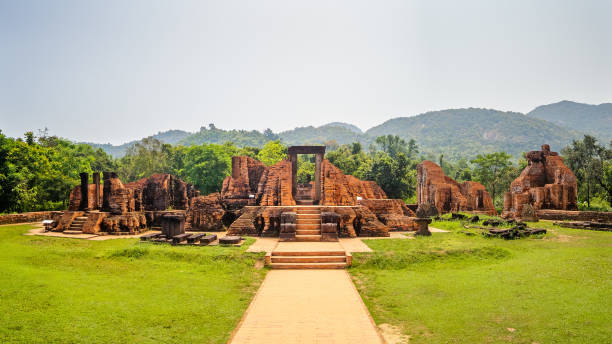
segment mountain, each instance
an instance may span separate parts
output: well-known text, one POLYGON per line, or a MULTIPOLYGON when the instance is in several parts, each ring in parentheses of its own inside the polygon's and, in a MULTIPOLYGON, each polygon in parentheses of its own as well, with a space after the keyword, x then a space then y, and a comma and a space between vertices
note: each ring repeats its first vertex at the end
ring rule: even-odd
POLYGON ((310 126, 306 127, 299 127, 292 130, 281 132, 278 135, 283 143, 290 145, 324 144, 334 140, 339 144, 346 144, 354 142, 360 142, 363 144, 367 144, 373 141, 373 138, 359 132, 355 132, 354 129, 345 126, 327 124, 323 126, 317 127, 310 126))
MULTIPOLYGON (((612 138, 612 104, 591 105, 565 101, 538 107, 526 115, 514 112, 504 112, 492 109, 473 108, 453 109, 429 112, 411 117, 400 117, 389 120, 364 132, 354 125, 341 122, 332 122, 319 127, 309 126, 277 133, 267 130, 263 133, 256 130, 227 130, 219 129, 212 125, 200 128, 199 132, 191 133, 180 130, 172 130, 160 132, 152 137, 169 144, 198 145, 204 143, 220 143, 231 142, 238 146, 263 147, 268 141, 280 139, 286 145, 329 144, 334 141, 338 144, 360 142, 364 148, 374 142, 377 136, 386 135, 398 135, 407 140, 413 138, 429 158, 435 158, 443 153, 446 160, 456 160, 462 157, 472 158, 481 153, 504 151, 518 158, 522 152, 538 149, 544 143, 550 144, 553 150, 559 151, 573 140, 581 138, 583 132, 592 133, 604 143, 612 138)), ((128 148, 139 141, 134 141, 118 146, 88 143, 95 148, 101 148, 115 157, 122 157, 128 148)))
POLYGON ((569 128, 593 135, 600 139, 604 144, 612 140, 612 103, 605 103, 598 105, 593 105, 580 103, 569 101, 560 101, 562 102, 539 106, 527 114, 527 116, 544 120, 569 128))
POLYGON ((407 140, 414 138, 423 151, 437 155, 444 154, 445 159, 454 160, 461 157, 472 158, 478 154, 499 151, 504 151, 518 158, 522 152, 539 149, 542 144, 549 143, 554 151, 559 151, 574 139, 580 137, 580 133, 568 129, 549 122, 514 112, 504 112, 490 109, 468 108, 466 109, 454 109, 430 112, 411 117, 402 117, 389 120, 380 125, 367 130, 366 134, 373 137, 390 134, 398 135, 407 140))
POLYGON ((325 127, 342 127, 359 134, 363 133, 363 131, 358 127, 354 125, 349 123, 339 122, 331 122, 320 127, 318 128, 325 127))
MULTIPOLYGON (((141 141, 142 140, 136 140, 120 145, 113 145, 109 143, 105 144, 92 143, 86 142, 84 143, 93 147, 94 149, 101 148, 108 154, 109 154, 116 158, 119 158, 125 155, 128 148, 132 146, 141 141)), ((150 136, 150 138, 154 138, 164 143, 172 144, 172 145, 176 144, 187 137, 191 135, 191 133, 185 131, 179 130, 167 130, 169 131, 159 132, 154 135, 150 136)))

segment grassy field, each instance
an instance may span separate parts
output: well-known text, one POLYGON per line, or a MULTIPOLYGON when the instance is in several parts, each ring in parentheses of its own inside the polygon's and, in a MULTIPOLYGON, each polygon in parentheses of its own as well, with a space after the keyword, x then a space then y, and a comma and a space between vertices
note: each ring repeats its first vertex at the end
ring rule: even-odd
POLYGON ((409 240, 370 240, 364 241, 376 252, 368 254, 354 254, 353 266, 350 271, 358 288, 377 324, 389 324, 400 328, 403 334, 410 336, 411 343, 611 343, 612 337, 612 233, 559 228, 543 221, 529 226, 549 228, 549 233, 539 237, 509 241, 485 238, 480 235, 466 235, 462 224, 457 221, 440 221, 432 223, 434 227, 451 230, 451 233, 433 233, 432 237, 409 240))
POLYGON ((31 225, 0 226, 0 343, 72 343, 76 342, 97 343, 225 343, 246 309, 265 274, 265 269, 255 269, 255 262, 264 255, 245 253, 246 247, 176 247, 139 242, 135 239, 96 241, 22 235, 31 225))

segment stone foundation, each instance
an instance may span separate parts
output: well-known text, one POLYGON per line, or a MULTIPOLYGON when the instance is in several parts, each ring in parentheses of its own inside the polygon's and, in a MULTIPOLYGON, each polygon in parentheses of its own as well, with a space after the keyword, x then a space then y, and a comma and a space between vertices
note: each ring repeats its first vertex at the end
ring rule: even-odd
MULTIPOLYGON (((362 206, 320 206, 321 213, 334 213, 338 215, 338 220, 337 237, 355 237, 359 236, 368 237, 389 237, 389 227, 382 223, 377 217, 369 208, 362 206)), ((277 237, 280 235, 282 226, 281 214, 286 213, 296 213, 296 207, 277 207, 247 206, 240 211, 238 219, 228 227, 228 235, 258 235, 272 237, 277 237)), ((337 236, 329 230, 329 225, 321 232, 325 234, 325 238, 331 240, 337 236)))
POLYGON ((30 212, 15 214, 10 214, 0 215, 0 225, 21 223, 36 222, 42 221, 44 220, 51 219, 54 212, 52 211, 42 211, 40 212, 30 212))
POLYGON ((579 211, 549 210, 551 209, 543 209, 535 211, 537 215, 540 219, 560 221, 566 220, 569 221, 584 221, 607 222, 612 222, 612 212, 579 211))

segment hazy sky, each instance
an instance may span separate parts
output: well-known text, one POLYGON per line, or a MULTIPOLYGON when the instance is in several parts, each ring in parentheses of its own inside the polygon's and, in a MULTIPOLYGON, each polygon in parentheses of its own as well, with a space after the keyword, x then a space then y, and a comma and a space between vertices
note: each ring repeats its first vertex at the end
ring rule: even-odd
POLYGON ((349 122, 366 129, 394 117, 415 115, 426 111, 470 106, 529 112, 533 107, 566 99, 595 104, 612 101, 612 1, 557 0, 509 1, 285 1, 127 1, 52 1, 0 0, 0 129, 9 136, 21 136, 25 131, 48 127, 50 133, 80 141, 121 143, 169 129, 194 131, 213 122, 219 128, 290 130, 295 126, 320 125, 333 121, 349 122))

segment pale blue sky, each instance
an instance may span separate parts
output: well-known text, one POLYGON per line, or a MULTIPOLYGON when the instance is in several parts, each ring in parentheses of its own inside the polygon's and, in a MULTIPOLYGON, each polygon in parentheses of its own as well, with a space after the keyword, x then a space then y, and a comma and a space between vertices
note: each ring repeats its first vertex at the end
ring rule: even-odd
POLYGON ((21 136, 25 131, 48 127, 51 133, 76 140, 118 144, 169 129, 196 130, 213 122, 220 128, 288 130, 296 126, 319 125, 333 121, 349 122, 366 129, 393 117, 414 115, 431 110, 472 106, 527 112, 533 107, 566 99, 595 104, 612 101, 612 1, 516 1, 227 1, 54 1, 0 0, 0 129, 10 136, 21 136))

